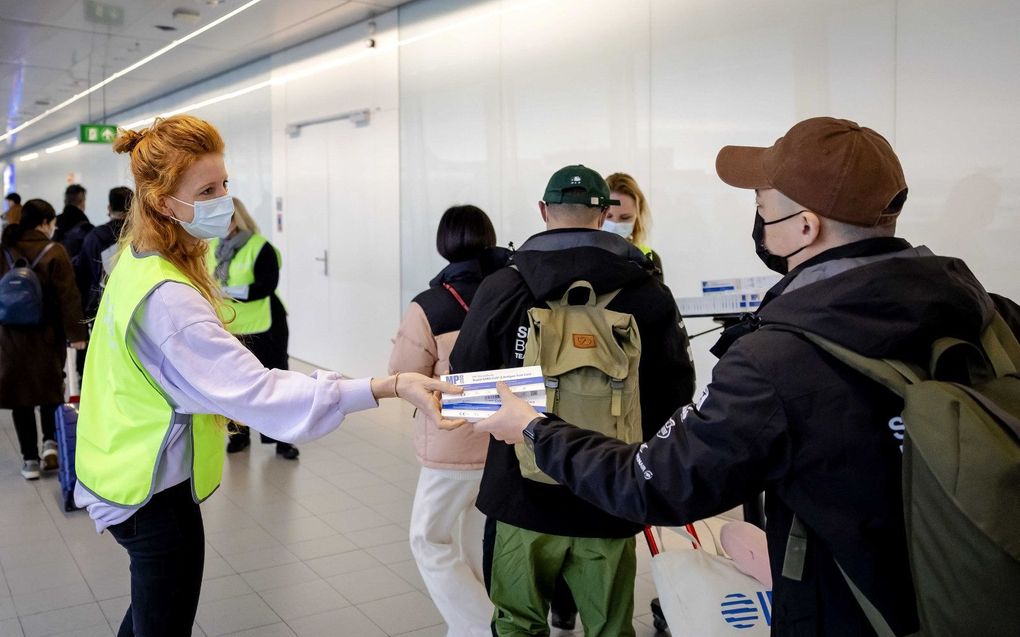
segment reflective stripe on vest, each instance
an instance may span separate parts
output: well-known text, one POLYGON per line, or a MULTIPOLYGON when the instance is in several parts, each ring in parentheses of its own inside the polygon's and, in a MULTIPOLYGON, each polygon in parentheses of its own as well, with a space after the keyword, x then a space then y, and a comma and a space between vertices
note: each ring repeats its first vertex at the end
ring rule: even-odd
MULTIPOLYGON (((237 335, 256 334, 268 331, 272 325, 271 310, 271 296, 253 301, 226 299, 222 317, 229 332, 237 335)), ((262 235, 254 234, 237 252, 229 265, 227 287, 250 286, 254 281, 254 264, 267 240, 262 235)), ((217 263, 215 253, 220 239, 209 240, 207 255, 207 263, 210 273, 214 274, 217 263)), ((273 246, 279 268, 282 263, 279 251, 273 246)))
POLYGON ((174 423, 190 423, 184 435, 191 435, 193 496, 200 503, 219 487, 224 460, 224 430, 211 415, 177 415, 160 387, 144 368, 128 343, 128 330, 135 313, 152 291, 165 281, 174 281, 194 287, 176 267, 158 255, 138 257, 128 250, 122 253, 109 278, 93 328, 83 381, 78 421, 75 467, 79 484, 103 500, 122 507, 140 507, 151 497, 159 458, 166 446, 174 423))

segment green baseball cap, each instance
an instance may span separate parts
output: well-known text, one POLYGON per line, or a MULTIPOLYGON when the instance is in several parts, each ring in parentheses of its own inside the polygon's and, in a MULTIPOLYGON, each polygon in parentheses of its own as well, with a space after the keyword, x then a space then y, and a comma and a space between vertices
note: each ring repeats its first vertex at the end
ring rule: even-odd
POLYGON ((619 205, 621 201, 610 199, 611 193, 609 186, 599 173, 582 165, 571 165, 556 171, 551 177, 546 188, 543 199, 546 204, 579 204, 591 207, 602 208, 612 205, 619 205), (564 190, 579 190, 564 195, 564 190))

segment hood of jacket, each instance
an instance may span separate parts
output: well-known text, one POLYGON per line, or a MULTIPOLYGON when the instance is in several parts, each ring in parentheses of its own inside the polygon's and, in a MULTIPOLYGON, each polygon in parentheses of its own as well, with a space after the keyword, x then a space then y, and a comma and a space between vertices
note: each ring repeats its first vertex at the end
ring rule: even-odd
POLYGON ((991 298, 964 262, 956 258, 937 256, 923 246, 915 248, 902 239, 875 239, 852 244, 829 258, 806 263, 779 282, 756 315, 761 324, 785 323, 811 331, 867 356, 924 361, 934 340, 948 336, 976 342, 996 311, 991 298))
POLYGON ((451 283, 459 281, 478 282, 490 274, 506 266, 510 260, 511 252, 507 248, 499 247, 486 248, 476 259, 450 263, 429 282, 429 288, 437 287, 445 283, 451 283))
POLYGON ((539 233, 528 239, 513 255, 512 259, 534 298, 545 300, 561 296, 572 283, 579 280, 585 280, 592 284, 596 294, 604 294, 652 277, 654 268, 642 252, 625 239, 612 233, 591 229, 559 229, 539 233))

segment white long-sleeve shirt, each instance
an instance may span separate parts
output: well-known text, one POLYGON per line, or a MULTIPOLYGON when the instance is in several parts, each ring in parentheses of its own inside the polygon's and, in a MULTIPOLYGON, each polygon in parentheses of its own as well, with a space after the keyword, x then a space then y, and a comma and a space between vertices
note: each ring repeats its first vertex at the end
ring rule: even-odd
MULTIPOLYGON (((191 414, 221 414, 278 440, 297 443, 322 437, 337 428, 347 414, 377 406, 368 379, 344 379, 334 372, 317 371, 310 376, 291 371, 266 369, 236 338, 224 329, 208 302, 192 287, 176 282, 164 282, 145 299, 129 326, 128 341, 140 362, 168 397, 175 412, 175 421, 166 446, 158 460, 154 494, 188 480, 191 472, 191 414)), ((78 484, 75 490, 76 504, 86 507, 98 531, 127 520, 137 509, 115 506, 101 500, 78 484)))

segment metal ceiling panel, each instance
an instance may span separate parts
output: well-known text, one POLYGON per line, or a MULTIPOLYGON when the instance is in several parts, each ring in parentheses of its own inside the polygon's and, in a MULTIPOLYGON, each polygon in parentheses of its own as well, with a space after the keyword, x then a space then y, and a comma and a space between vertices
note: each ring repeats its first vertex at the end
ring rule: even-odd
MULTIPOLYGON (((0 105, 4 114, 0 132, 14 127, 178 39, 242 6, 248 0, 224 0, 214 5, 208 0, 0 0, 0 105), (97 23, 88 12, 96 13, 96 2, 102 7, 115 7, 116 24, 97 23), (176 8, 199 13, 195 20, 173 19, 176 8), (160 24, 175 26, 177 31, 165 32, 154 28, 160 24)), ((99 91, 30 126, 11 140, 0 142, 0 157, 72 130, 80 122, 102 118, 104 97, 106 113, 118 112, 278 51, 362 21, 407 2, 403 0, 265 0, 106 86, 104 95, 99 91)))

